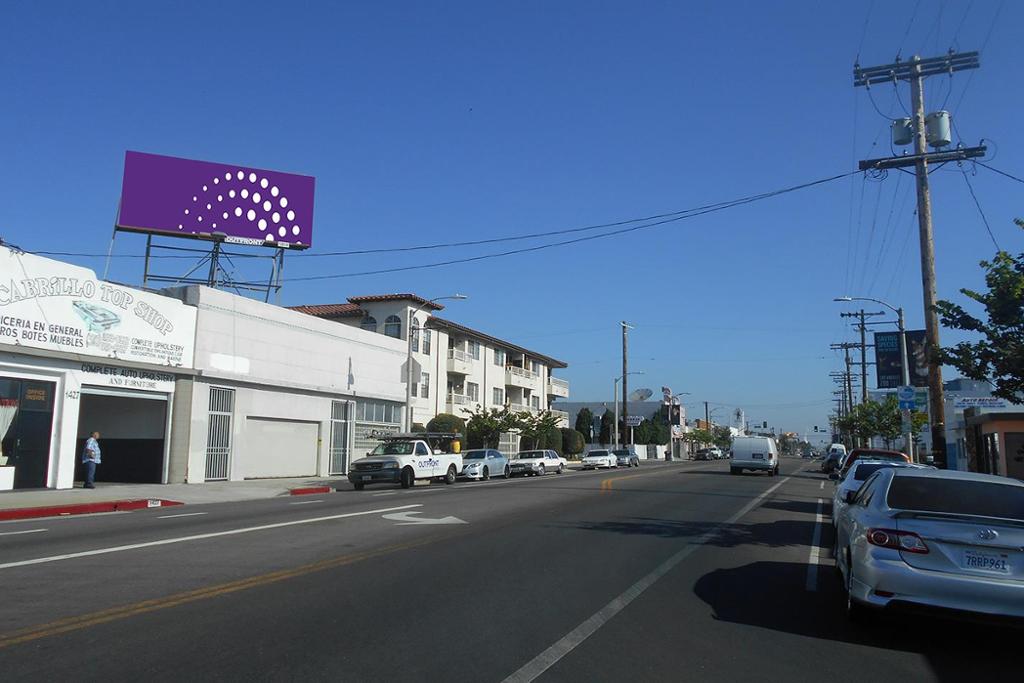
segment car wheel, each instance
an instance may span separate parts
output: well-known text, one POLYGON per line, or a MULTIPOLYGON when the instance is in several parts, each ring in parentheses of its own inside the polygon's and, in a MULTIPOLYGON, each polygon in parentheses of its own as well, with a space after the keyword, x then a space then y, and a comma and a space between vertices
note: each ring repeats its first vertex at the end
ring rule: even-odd
POLYGON ((490 477, 488 468, 485 466, 483 469, 482 476, 482 480, 489 480, 490 477))
POLYGON ((738 468, 734 467, 730 467, 730 474, 733 475, 737 475, 741 472, 738 468))
POLYGON ((545 470, 545 466, 541 463, 539 470, 540 471, 536 473, 540 476, 542 476, 546 473, 545 470))
POLYGON ((509 479, 511 476, 510 466, 506 464, 503 471, 504 477, 505 479, 509 479))
POLYGON ((454 484, 456 480, 456 470, 454 465, 450 465, 446 474, 444 478, 444 482, 449 485, 454 484))
POLYGON ((564 466, 561 464, 560 464, 557 469, 556 472, 558 474, 562 474, 564 470, 564 466))
POLYGON ((846 614, 848 620, 852 623, 859 624, 863 624, 867 622, 869 615, 866 607, 853 598, 851 589, 853 578, 853 570, 849 548, 846 554, 847 581, 845 582, 846 614))
POLYGON ((359 491, 364 490, 365 486, 365 484, 361 483, 354 483, 353 486, 355 490, 359 491))
POLYGON ((413 471, 411 467, 407 467, 402 470, 400 478, 400 484, 403 489, 408 489, 414 486, 415 480, 413 471))

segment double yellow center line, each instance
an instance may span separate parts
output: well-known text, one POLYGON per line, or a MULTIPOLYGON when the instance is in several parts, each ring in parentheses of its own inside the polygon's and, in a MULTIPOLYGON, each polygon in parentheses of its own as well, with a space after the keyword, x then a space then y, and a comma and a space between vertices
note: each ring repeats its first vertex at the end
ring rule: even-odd
POLYGON ((634 474, 607 478, 601 481, 600 493, 603 494, 612 492, 614 482, 639 477, 650 473, 646 473, 642 474, 634 474))

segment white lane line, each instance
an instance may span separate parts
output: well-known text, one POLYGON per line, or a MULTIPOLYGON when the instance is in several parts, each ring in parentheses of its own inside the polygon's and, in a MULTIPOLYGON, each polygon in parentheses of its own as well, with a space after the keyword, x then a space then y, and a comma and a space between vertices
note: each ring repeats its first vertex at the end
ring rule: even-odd
POLYGON ((25 534, 37 533, 49 531, 43 527, 39 529, 34 529, 18 531, 8 532, 0 532, 0 536, 9 536, 25 534))
POLYGON ((186 517, 202 515, 209 514, 206 512, 193 512, 189 513, 183 513, 168 515, 158 516, 157 519, 168 519, 186 517))
POLYGON ((819 544, 820 544, 823 516, 823 500, 819 498, 817 504, 814 530, 809 554, 808 567, 806 586, 807 591, 817 591, 818 564, 820 552, 819 544))
POLYGON ((311 518, 228 530, 166 539, 65 554, 4 563, 0 564, 0 570, 99 555, 205 539, 242 534, 252 532, 355 517, 393 512, 422 506, 422 504, 412 504, 401 506, 311 518))
POLYGON ((396 494, 396 491, 389 491, 385 492, 379 493, 373 495, 372 497, 376 497, 394 495, 396 494))
POLYGON ((819 488, 821 490, 825 489, 824 488, 824 481, 821 481, 819 488))
POLYGON ((321 498, 317 500, 312 500, 302 501, 290 502, 289 505, 301 505, 324 502, 321 498))
POLYGON ((736 522, 757 506, 768 496, 793 477, 786 477, 751 501, 727 520, 718 524, 672 556, 627 589, 578 626, 505 679, 503 683, 527 683, 536 679, 593 634, 661 578, 690 555, 709 541, 723 528, 736 522))

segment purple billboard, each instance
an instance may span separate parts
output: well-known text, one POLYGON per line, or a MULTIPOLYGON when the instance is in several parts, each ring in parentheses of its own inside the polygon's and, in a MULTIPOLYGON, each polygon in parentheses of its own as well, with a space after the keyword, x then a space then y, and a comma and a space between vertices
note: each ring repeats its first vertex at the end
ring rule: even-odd
POLYGON ((204 239, 220 239, 233 243, 301 249, 311 246, 315 178, 308 176, 128 151, 125 156, 124 176, 117 228, 121 230, 204 239))

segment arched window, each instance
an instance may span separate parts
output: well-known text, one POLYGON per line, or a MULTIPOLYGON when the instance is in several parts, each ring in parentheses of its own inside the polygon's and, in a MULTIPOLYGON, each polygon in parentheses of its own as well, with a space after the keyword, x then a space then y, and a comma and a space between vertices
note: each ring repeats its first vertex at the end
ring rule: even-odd
POLYGON ((368 315, 362 321, 360 325, 361 328, 372 332, 377 332, 377 322, 375 318, 368 315))
POLYGON ((391 315, 386 318, 384 325, 384 334, 391 337, 397 338, 401 339, 401 319, 395 315, 391 315))

